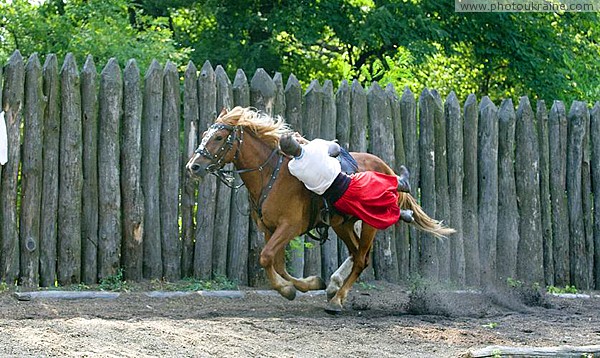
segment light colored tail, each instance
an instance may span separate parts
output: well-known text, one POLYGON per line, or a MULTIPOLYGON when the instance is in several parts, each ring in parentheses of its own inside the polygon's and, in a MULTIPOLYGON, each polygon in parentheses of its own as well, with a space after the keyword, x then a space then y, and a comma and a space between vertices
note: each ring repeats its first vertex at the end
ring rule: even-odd
POLYGON ((438 238, 444 238, 456 232, 455 229, 444 226, 442 222, 434 219, 428 216, 414 198, 408 193, 404 193, 400 192, 399 195, 398 204, 401 209, 405 209, 412 210, 414 220, 412 224, 421 230, 430 233, 438 238))

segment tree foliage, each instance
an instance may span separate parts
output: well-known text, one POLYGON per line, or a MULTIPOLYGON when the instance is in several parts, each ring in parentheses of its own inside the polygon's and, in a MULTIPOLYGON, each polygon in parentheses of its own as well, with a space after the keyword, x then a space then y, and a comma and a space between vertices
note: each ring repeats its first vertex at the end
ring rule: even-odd
POLYGON ((22 0, 7 1, 0 0, 0 56, 5 59, 16 48, 26 55, 36 52, 43 54, 54 53, 61 58, 70 51, 82 65, 86 54, 92 54, 99 63, 105 63, 110 57, 116 57, 123 65, 129 58, 136 58, 142 68, 147 67, 153 57, 163 61, 170 59, 181 62, 186 57, 187 49, 175 46, 172 33, 167 24, 169 19, 162 17, 154 17, 144 14, 143 10, 126 0, 70 0, 66 2, 59 0, 51 0, 38 5, 22 0), (137 14, 135 22, 130 21, 131 13, 137 14))
POLYGON ((594 73, 600 64, 600 47, 597 42, 600 34, 600 16, 596 13, 456 13, 450 1, 426 0, 176 0, 166 2, 158 0, 50 0, 38 6, 21 0, 0 0, 0 56, 5 56, 17 47, 26 54, 33 52, 62 54, 73 51, 80 59, 89 52, 101 61, 113 56, 122 61, 136 57, 144 66, 154 57, 162 62, 172 59, 183 65, 188 58, 199 64, 209 59, 213 65, 221 64, 232 76, 239 67, 251 76, 258 67, 270 73, 279 72, 286 76, 293 72, 304 84, 314 79, 339 81, 356 78, 368 86, 371 81, 392 82, 398 89, 406 85, 417 91, 426 86, 439 89, 443 94, 453 90, 463 98, 469 93, 488 95, 495 99, 524 95, 549 100, 596 100, 600 94, 600 80, 594 73))

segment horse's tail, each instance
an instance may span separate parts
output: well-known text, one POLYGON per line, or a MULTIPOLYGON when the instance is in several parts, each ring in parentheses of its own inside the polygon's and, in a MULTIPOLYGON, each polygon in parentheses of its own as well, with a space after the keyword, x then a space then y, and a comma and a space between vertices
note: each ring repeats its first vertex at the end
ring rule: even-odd
POLYGON ((433 235, 438 238, 444 238, 451 234, 456 233, 455 229, 447 227, 440 221, 434 219, 428 216, 414 198, 408 193, 399 193, 398 204, 400 208, 405 209, 412 210, 414 220, 412 224, 418 228, 433 235))

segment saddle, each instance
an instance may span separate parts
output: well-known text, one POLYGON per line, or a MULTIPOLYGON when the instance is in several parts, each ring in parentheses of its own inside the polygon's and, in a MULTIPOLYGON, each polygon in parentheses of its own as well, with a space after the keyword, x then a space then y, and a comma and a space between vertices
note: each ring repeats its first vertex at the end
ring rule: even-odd
MULTIPOLYGON (((336 214, 343 215, 336 210, 331 203, 322 196, 311 192, 311 203, 309 228, 305 234, 311 238, 323 244, 329 239, 328 231, 331 217, 336 214)), ((349 175, 358 172, 358 164, 349 152, 343 148, 340 148, 340 152, 336 158, 340 161, 342 172, 349 175)))

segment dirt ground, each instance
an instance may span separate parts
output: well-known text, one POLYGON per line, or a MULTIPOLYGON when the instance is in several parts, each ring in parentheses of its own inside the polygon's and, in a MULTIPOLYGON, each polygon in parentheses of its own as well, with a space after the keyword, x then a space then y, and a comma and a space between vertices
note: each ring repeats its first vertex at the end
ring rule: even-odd
POLYGON ((458 357, 472 349, 493 345, 526 346, 591 345, 600 344, 600 298, 517 297, 513 295, 436 292, 426 289, 409 293, 405 287, 379 283, 356 285, 341 315, 332 316, 324 312, 326 295, 301 296, 292 302, 278 296, 246 291, 243 298, 204 297, 198 294, 172 298, 152 298, 141 292, 121 293, 117 299, 80 299, 76 300, 38 299, 18 301, 12 292, 0 293, 0 357, 56 356, 89 357, 458 357))

